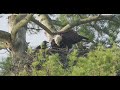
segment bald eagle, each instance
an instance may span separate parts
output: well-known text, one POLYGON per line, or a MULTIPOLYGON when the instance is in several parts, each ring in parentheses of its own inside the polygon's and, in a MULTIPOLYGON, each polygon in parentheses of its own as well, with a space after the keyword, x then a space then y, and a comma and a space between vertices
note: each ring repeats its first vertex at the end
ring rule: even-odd
POLYGON ((89 39, 78 34, 76 34, 78 33, 72 30, 70 31, 61 33, 57 35, 56 34, 51 43, 51 47, 54 48, 66 48, 67 47, 69 49, 73 48, 72 47, 72 45, 84 40, 89 40, 89 39))
POLYGON ((34 53, 38 53, 40 49, 46 49, 47 47, 47 43, 50 43, 46 41, 43 41, 42 44, 36 47, 34 53))

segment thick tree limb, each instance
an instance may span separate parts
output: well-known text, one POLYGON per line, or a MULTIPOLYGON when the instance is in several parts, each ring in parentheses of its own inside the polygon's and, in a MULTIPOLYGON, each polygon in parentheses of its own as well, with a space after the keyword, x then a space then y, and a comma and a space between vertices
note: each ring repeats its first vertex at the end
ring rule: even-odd
POLYGON ((94 21, 105 20, 110 20, 115 16, 111 15, 102 15, 98 16, 95 16, 84 19, 74 21, 74 22, 68 24, 59 31, 58 33, 66 32, 70 30, 72 29, 70 28, 72 28, 79 25, 87 23, 94 21))
POLYGON ((0 41, 0 51, 2 49, 6 49, 6 46, 2 43, 0 41))
POLYGON ((38 25, 42 28, 48 33, 51 35, 53 35, 53 33, 49 30, 51 29, 49 29, 44 25, 37 20, 33 17, 32 17, 31 21, 38 25))
MULTIPOLYGON (((42 14, 38 15, 38 17, 36 19, 45 26, 52 32, 57 32, 57 31, 54 26, 52 22, 50 17, 46 14, 42 14)), ((47 32, 45 32, 46 37, 47 37, 49 42, 51 42, 54 36, 51 32, 51 35, 49 31, 49 33, 47 32)))
MULTIPOLYGON (((70 28, 72 28, 79 25, 87 23, 94 21, 105 20, 113 20, 111 19, 115 16, 111 15, 102 15, 98 16, 94 16, 84 19, 77 20, 73 22, 68 24, 59 31, 57 32, 51 32, 50 29, 49 29, 37 20, 33 18, 32 17, 32 21, 38 25, 42 28, 48 33, 51 35, 53 35, 61 33, 66 32, 70 30, 72 29, 70 28)), ((57 23, 60 24, 60 23, 61 22, 57 23)), ((55 24, 55 21, 54 22, 55 24)))
POLYGON ((7 32, 3 31, 0 30, 0 51, 2 49, 6 49, 7 48, 6 43, 10 43, 11 41, 11 34, 7 32))
POLYGON ((11 34, 7 32, 0 30, 0 39, 1 41, 5 41, 10 42, 11 40, 11 34))
POLYGON ((24 26, 29 22, 33 15, 34 14, 28 14, 25 18, 18 22, 14 27, 12 31, 12 39, 14 39, 16 35, 16 33, 19 31, 17 30, 21 30, 19 29, 24 26))
POLYGON ((46 14, 39 14, 36 19, 42 24, 48 28, 51 32, 56 32, 56 30, 54 26, 50 17, 46 14))
POLYGON ((26 18, 24 17, 28 15, 26 14, 18 14, 17 16, 16 14, 14 21, 14 25, 20 21, 21 19, 26 18))
MULTIPOLYGON (((49 14, 42 14, 44 15, 41 15, 45 17, 43 18, 47 20, 43 20, 44 25, 46 22, 47 24, 48 27, 46 28, 49 28, 51 32, 56 32, 56 29, 53 24, 51 18, 47 15, 49 14), (45 22, 45 23, 44 24, 44 22, 45 22)), ((41 21, 42 23, 42 20, 41 21)))

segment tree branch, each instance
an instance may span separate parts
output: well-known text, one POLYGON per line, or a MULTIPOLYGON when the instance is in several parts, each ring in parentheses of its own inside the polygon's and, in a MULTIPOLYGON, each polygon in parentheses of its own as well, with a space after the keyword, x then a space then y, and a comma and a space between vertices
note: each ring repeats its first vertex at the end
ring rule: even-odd
MULTIPOLYGON (((45 32, 46 37, 47 37, 49 42, 51 42, 54 36, 53 32, 57 32, 57 31, 54 26, 52 22, 50 17, 46 14, 41 14, 37 16, 36 19, 45 26, 49 29, 49 30, 45 32), (52 33, 51 34, 51 32, 52 32, 52 33)), ((48 29, 43 29, 46 30, 48 29)))
MULTIPOLYGON (((42 18, 41 21, 42 23, 45 22, 47 22, 47 25, 51 32, 56 32, 56 28, 54 26, 51 19, 48 15, 49 14, 45 14, 41 15, 44 16, 44 19, 47 19, 42 22, 42 18)), ((44 23, 44 24, 45 24, 46 23, 44 23)))
POLYGON ((36 31, 41 30, 43 29, 31 28, 27 27, 27 29, 28 29, 38 30, 36 31))
POLYGON ((42 28, 48 33, 51 35, 53 35, 53 33, 49 30, 51 29, 49 29, 44 25, 37 20, 33 17, 32 17, 31 21, 38 25, 42 28))
MULTIPOLYGON (((68 24, 59 31, 57 32, 51 32, 50 29, 49 29, 37 20, 32 17, 31 21, 32 21, 38 25, 42 28, 48 33, 51 35, 55 35, 61 33, 66 32, 70 30, 72 29, 70 28, 72 28, 79 25, 87 23, 94 21, 105 20, 110 20, 115 16, 111 15, 98 15, 100 16, 95 16, 84 19, 74 21, 74 22, 68 24)), ((55 21, 54 20, 54 22, 55 22, 55 21)))
POLYGON ((15 18, 15 24, 17 24, 20 20, 25 19, 25 17, 28 15, 26 14, 18 14, 15 18))
MULTIPOLYGON (((28 14, 27 16, 20 21, 13 27, 12 34, 12 39, 14 39, 16 35, 16 34, 20 29, 20 28, 24 26, 29 22, 33 15, 34 14, 28 14)), ((20 16, 16 17, 19 18, 19 17, 20 16)))
POLYGON ((11 34, 7 32, 0 30, 0 51, 2 49, 6 49, 7 47, 6 48, 6 43, 10 43, 11 41, 11 34))
POLYGON ((66 32, 70 30, 72 29, 70 28, 72 28, 79 25, 87 23, 94 21, 105 20, 110 20, 115 16, 111 15, 102 15, 98 16, 95 16, 84 19, 74 21, 74 22, 68 24, 59 31, 58 33, 66 32))
POLYGON ((0 42, 0 51, 2 49, 6 49, 6 48, 4 44, 0 42))
POLYGON ((0 30, 0 39, 1 41, 5 41, 10 42, 11 40, 11 34, 7 32, 0 30))

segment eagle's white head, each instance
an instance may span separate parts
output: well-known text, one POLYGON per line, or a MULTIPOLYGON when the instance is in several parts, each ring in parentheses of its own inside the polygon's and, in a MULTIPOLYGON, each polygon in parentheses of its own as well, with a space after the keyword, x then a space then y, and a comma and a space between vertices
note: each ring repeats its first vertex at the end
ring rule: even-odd
POLYGON ((60 46, 60 42, 62 41, 62 36, 58 35, 55 35, 53 39, 54 39, 56 44, 59 46, 60 46))

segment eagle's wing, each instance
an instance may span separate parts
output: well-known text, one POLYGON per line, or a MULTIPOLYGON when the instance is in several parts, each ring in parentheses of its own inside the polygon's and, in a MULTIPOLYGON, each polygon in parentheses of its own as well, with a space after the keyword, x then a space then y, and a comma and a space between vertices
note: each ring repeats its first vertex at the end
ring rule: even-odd
POLYGON ((78 34, 72 30, 71 31, 63 33, 64 34, 61 34, 64 39, 63 41, 64 43, 73 44, 80 42, 83 38, 84 39, 88 40, 89 39, 78 34))

